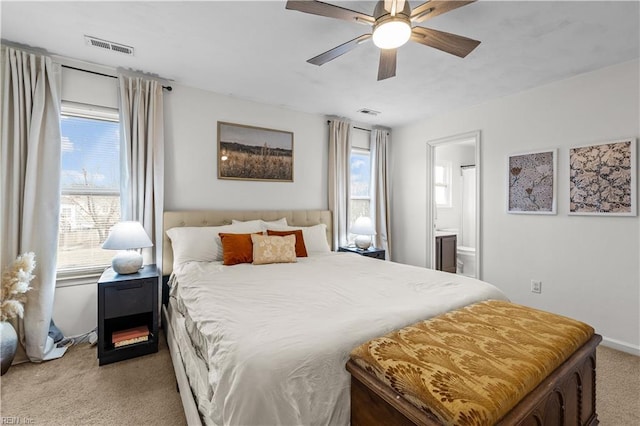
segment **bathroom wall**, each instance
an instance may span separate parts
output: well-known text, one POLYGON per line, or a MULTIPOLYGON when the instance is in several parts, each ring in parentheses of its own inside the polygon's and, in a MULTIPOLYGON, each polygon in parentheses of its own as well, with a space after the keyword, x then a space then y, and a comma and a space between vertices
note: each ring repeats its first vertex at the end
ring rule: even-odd
POLYGON ((440 145, 435 148, 435 160, 436 164, 441 161, 450 163, 452 167, 451 185, 452 207, 440 207, 436 208, 436 218, 435 223, 436 229, 450 228, 461 229, 462 219, 462 177, 461 166, 474 164, 475 160, 475 147, 468 144, 452 144, 440 145))

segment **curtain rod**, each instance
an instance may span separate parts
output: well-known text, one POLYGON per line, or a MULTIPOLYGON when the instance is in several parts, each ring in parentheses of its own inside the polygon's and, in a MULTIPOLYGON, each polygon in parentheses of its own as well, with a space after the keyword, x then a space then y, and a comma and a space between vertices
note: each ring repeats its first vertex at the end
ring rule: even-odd
MULTIPOLYGON (((371 130, 370 129, 360 128, 362 127, 353 126, 354 130, 355 129, 371 132, 371 130)), ((327 124, 330 124, 332 120, 327 120, 327 124)))
MULTIPOLYGON (((352 127, 355 129, 356 129, 369 132, 373 131, 371 129, 367 129, 355 126, 352 127)), ((331 120, 327 120, 327 124, 330 124, 331 122, 331 120)), ((387 132, 387 136, 389 133, 390 132, 387 132)))
MULTIPOLYGON (((103 76, 111 78, 118 78, 115 76, 98 72, 79 68, 67 65, 62 65, 63 68, 66 68, 84 72, 92 74, 97 75, 103 76)), ((170 86, 162 86, 163 89, 165 89, 170 92, 172 91, 172 87, 170 86)))

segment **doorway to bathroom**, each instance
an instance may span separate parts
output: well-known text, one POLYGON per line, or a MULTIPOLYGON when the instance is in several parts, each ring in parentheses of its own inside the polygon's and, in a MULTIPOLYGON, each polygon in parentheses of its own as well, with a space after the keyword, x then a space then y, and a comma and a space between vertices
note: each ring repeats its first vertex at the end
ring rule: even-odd
POLYGON ((427 210, 428 214, 427 233, 428 257, 427 262, 432 268, 456 273, 475 278, 481 278, 480 185, 480 132, 477 131, 435 140, 428 141, 427 167, 432 173, 427 173, 428 179, 427 210))

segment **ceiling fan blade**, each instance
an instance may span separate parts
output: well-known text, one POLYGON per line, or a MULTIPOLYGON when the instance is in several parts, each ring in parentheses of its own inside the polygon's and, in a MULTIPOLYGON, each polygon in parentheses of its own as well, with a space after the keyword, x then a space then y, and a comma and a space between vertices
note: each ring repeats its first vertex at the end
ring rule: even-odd
POLYGON ((377 80, 380 81, 389 78, 394 77, 396 74, 397 49, 380 49, 380 58, 378 74, 377 80))
POLYGON ((342 44, 306 61, 309 63, 320 66, 350 51, 356 47, 363 42, 371 38, 371 34, 364 34, 354 39, 342 44))
POLYGON ((411 40, 463 58, 467 56, 472 51, 482 42, 454 34, 423 27, 414 27, 412 30, 411 40))
POLYGON ((375 20, 372 16, 345 8, 320 1, 310 0, 304 1, 287 1, 286 9, 295 10, 306 13, 327 17, 362 23, 374 24, 375 20))
POLYGON ((410 18, 412 22, 417 23, 423 22, 436 16, 443 14, 471 3, 475 2, 477 0, 457 1, 450 1, 446 0, 442 1, 432 0, 433 1, 428 1, 418 6, 412 10, 410 18))

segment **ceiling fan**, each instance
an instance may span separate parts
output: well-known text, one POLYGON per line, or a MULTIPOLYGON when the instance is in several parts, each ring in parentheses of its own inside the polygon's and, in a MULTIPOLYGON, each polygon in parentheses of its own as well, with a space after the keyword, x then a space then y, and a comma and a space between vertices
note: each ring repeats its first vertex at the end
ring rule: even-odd
POLYGON ((434 0, 428 1, 412 9, 406 0, 379 0, 372 16, 328 3, 312 0, 288 1, 285 9, 295 10, 311 14, 367 24, 372 26, 372 32, 364 34, 310 59, 306 62, 317 65, 322 65, 348 52, 369 39, 373 39, 374 44, 380 48, 380 57, 377 81, 396 76, 396 68, 397 48, 411 40, 463 58, 465 57, 479 45, 480 41, 445 32, 413 25, 477 1, 473 0, 466 1, 434 0))

